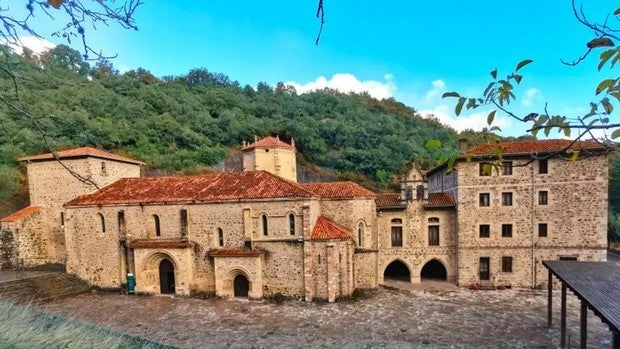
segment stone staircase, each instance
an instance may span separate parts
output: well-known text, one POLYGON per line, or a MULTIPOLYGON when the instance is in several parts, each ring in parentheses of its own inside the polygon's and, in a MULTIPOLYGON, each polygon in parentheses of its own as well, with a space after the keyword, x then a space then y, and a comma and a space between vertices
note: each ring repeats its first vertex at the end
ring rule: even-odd
POLYGON ((52 273, 45 275, 5 282, 0 284, 0 298, 8 299, 26 304, 40 304, 67 297, 88 293, 91 289, 89 284, 73 275, 61 273, 52 273))

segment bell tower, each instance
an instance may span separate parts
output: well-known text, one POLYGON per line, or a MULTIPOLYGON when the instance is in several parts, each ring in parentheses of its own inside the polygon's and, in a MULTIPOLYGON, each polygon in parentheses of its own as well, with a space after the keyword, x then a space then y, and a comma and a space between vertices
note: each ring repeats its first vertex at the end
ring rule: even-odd
POLYGON ((281 141, 277 136, 263 138, 259 140, 255 137, 255 141, 250 144, 243 143, 243 165, 244 171, 254 171, 263 170, 271 173, 288 180, 297 182, 296 159, 296 150, 294 140, 291 140, 291 144, 281 141))

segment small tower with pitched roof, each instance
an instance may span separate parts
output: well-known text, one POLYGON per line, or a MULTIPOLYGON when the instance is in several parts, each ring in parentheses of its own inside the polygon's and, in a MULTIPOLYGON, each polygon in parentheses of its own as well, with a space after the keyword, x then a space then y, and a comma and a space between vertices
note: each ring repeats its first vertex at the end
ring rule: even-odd
POLYGON ((278 137, 267 137, 257 140, 252 143, 243 147, 243 165, 244 171, 253 171, 264 170, 288 180, 297 182, 296 159, 296 150, 293 139, 290 144, 280 140, 278 137))

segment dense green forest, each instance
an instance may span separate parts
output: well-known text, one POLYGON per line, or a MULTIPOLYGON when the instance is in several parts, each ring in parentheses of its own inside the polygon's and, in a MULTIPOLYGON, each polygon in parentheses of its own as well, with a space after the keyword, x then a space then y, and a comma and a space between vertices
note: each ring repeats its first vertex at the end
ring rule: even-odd
MULTIPOLYGON (((0 72, 0 179, 0 202, 14 195, 23 187, 23 171, 15 159, 20 156, 44 152, 50 147, 61 149, 79 146, 94 146, 143 160, 155 168, 189 172, 206 171, 223 160, 231 150, 238 149, 243 141, 252 141, 255 136, 278 135, 285 140, 295 139, 302 162, 316 164, 332 171, 341 178, 353 178, 359 181, 386 182, 413 160, 425 167, 434 166, 440 151, 424 148, 429 139, 440 139, 445 149, 456 150, 457 137, 474 139, 480 135, 468 130, 460 135, 435 120, 421 117, 415 110, 393 99, 377 100, 366 94, 344 94, 330 89, 298 95, 294 89, 281 83, 273 87, 261 82, 256 87, 242 86, 225 75, 197 68, 182 76, 156 77, 141 68, 121 74, 107 61, 91 65, 83 61, 79 52, 61 45, 39 57, 23 57, 12 54, 5 48, 0 48, 0 58, 7 69, 0 72)), ((610 185, 610 205, 612 212, 620 212, 620 188, 620 156, 616 155, 612 164, 612 179, 610 185)))
POLYGON ((343 174, 361 174, 374 181, 384 181, 413 159, 426 164, 433 164, 438 156, 437 151, 430 151, 423 146, 430 139, 439 139, 448 148, 456 148, 456 132, 433 120, 422 118, 412 109, 392 99, 379 101, 366 94, 343 94, 331 89, 299 95, 291 88, 279 83, 275 88, 261 82, 257 87, 243 86, 224 75, 197 68, 186 75, 157 78, 142 68, 119 74, 109 62, 100 62, 92 66, 83 61, 79 53, 65 46, 59 46, 41 57, 26 58, 3 51, 3 59, 10 61, 16 80, 5 72, 1 80, 2 95, 12 97, 11 103, 27 112, 27 116, 4 103, 0 105, 0 174, 3 178, 0 200, 15 193, 19 171, 15 157, 47 151, 46 141, 53 147, 59 149, 78 146, 93 146, 122 153, 142 160, 155 167, 176 170, 195 171, 217 164, 235 147, 258 136, 277 135, 288 141, 294 137, 303 160, 343 174))

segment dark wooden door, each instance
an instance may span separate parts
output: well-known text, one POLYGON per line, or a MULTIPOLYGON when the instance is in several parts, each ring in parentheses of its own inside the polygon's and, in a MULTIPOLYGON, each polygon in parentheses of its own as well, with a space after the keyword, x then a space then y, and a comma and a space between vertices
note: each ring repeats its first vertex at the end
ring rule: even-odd
POLYGON ((243 275, 237 275, 234 279, 233 283, 234 285, 234 296, 237 297, 248 297, 249 287, 249 282, 247 278, 243 275))
POLYGON ((489 257, 480 257, 479 274, 480 280, 489 280, 490 278, 490 261, 489 257))
POLYGON ((174 267, 170 260, 164 258, 160 263, 159 267, 160 289, 161 294, 175 294, 175 276, 174 267))

